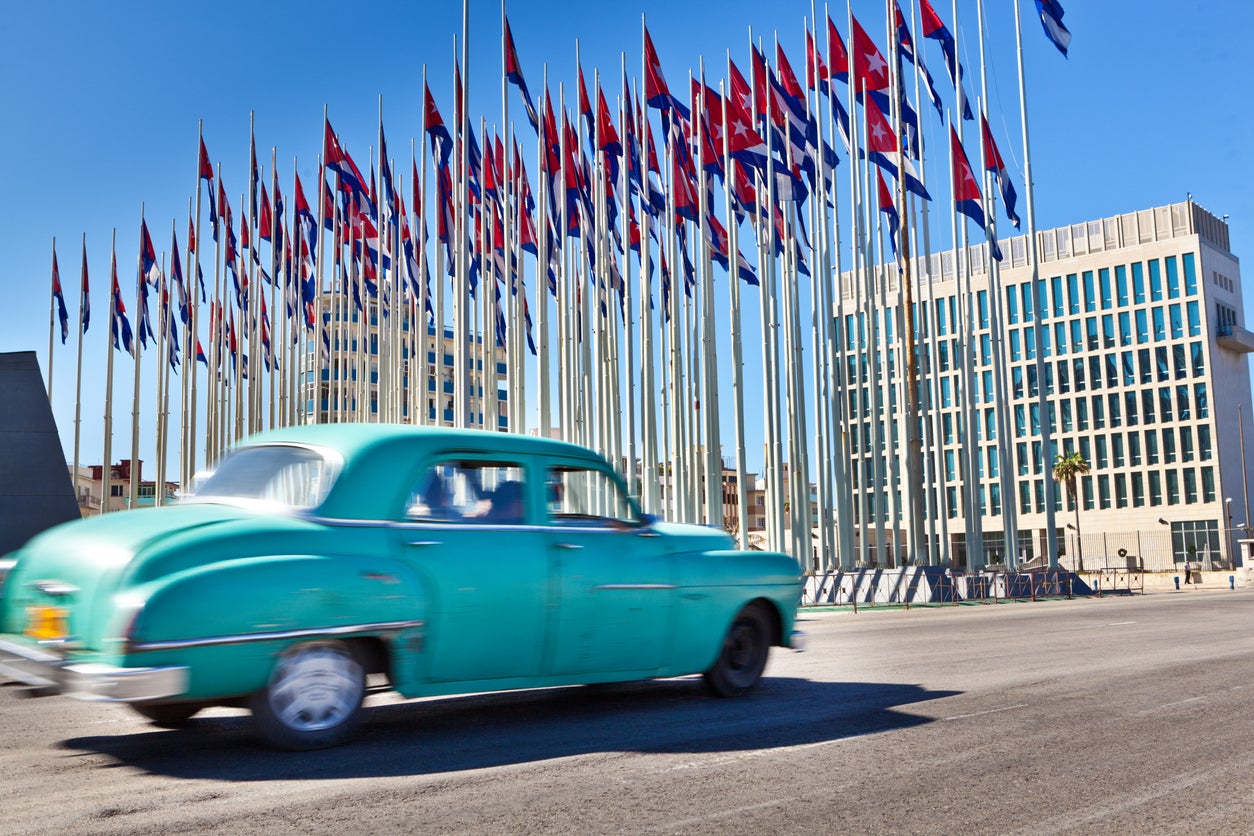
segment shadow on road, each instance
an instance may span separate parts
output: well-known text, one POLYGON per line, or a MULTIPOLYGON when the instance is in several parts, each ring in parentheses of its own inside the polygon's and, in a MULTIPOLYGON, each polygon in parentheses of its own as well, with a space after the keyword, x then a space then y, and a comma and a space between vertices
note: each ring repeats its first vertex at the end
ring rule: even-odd
POLYGON ((727 700, 706 697, 699 676, 669 680, 428 699, 369 706, 356 737, 336 749, 286 754, 263 748, 254 738, 248 716, 199 717, 182 730, 150 730, 130 735, 81 737, 64 741, 64 749, 105 755, 126 766, 173 777, 245 781, 401 776, 464 771, 596 753, 632 752, 670 754, 731 752, 828 742, 925 724, 931 719, 895 711, 895 707, 953 696, 957 691, 929 691, 917 685, 815 682, 786 678, 769 678, 749 696, 727 700))

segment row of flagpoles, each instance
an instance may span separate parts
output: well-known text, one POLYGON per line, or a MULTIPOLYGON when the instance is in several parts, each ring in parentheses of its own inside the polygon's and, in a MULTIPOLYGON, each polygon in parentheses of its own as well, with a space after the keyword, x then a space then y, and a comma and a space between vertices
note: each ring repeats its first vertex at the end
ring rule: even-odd
MULTIPOLYGON (((142 211, 132 332, 114 253, 111 261, 108 344, 134 357, 131 450, 138 452, 143 351, 155 352, 157 481, 173 470, 170 447, 176 443, 179 486, 245 435, 270 427, 315 421, 395 421, 498 428, 497 361, 505 362, 505 421, 511 430, 554 434, 600 450, 632 480, 646 509, 678 519, 722 524, 724 374, 730 369, 738 539, 748 542, 746 421, 760 422, 764 437, 766 544, 827 567, 886 557, 934 562, 949 558, 948 518, 939 486, 937 410, 921 407, 917 354, 936 349, 930 292, 930 212, 940 211, 927 186, 923 123, 930 103, 949 134, 950 221, 964 327, 974 335, 969 257, 988 257, 995 322, 998 313, 995 193, 1017 228, 1016 194, 983 110, 987 97, 983 0, 978 3, 981 97, 972 111, 954 33, 927 0, 908 10, 886 0, 885 51, 847 10, 848 45, 831 16, 807 21, 805 73, 798 77, 783 49, 751 40, 748 76, 727 53, 722 82, 707 83, 704 63, 692 77, 686 102, 671 92, 646 25, 638 78, 620 61, 621 90, 611 108, 598 71, 589 89, 580 64, 576 92, 542 85, 538 104, 525 79, 502 5, 501 131, 474 124, 466 108, 468 15, 454 72, 453 121, 446 124, 424 75, 422 141, 412 142, 409 179, 388 153, 381 115, 366 177, 324 115, 318 183, 307 193, 293 163, 289 214, 272 150, 268 188, 253 144, 237 224, 229 192, 201 137, 183 247, 173 222, 170 249, 159 258, 142 211), (949 108, 910 35, 913 29, 938 45, 954 93, 949 108), (756 294, 760 356, 746 358, 741 334, 756 294), (980 113, 980 169, 968 163, 963 123, 980 113), (745 364, 761 363, 761 410, 745 404, 745 364), (508 85, 518 89, 530 131, 512 127, 508 85), (452 345, 451 420, 444 405, 445 344, 452 345), (967 219, 979 228, 988 246, 969 247, 967 219), (839 185, 836 145, 845 151, 847 193, 839 185), (874 455, 850 443, 867 426, 874 455), (808 513, 813 483, 820 515, 814 530, 808 513), (201 233, 206 203, 212 252, 201 233)), ((978 558, 982 536, 977 489, 981 445, 969 442, 962 484, 966 543, 978 558)), ((1030 257, 1036 281, 1035 243, 1019 8, 1015 2, 1030 257)), ((78 477, 82 348, 91 314, 85 237, 81 276, 74 457, 78 477)), ((65 344, 70 330, 53 241, 48 375, 51 394, 54 314, 65 344)), ((1058 2, 1034 0, 1047 35, 1065 55, 1070 38, 1058 2)), ((973 338, 962 360, 963 428, 976 425, 973 338)), ((105 502, 112 451, 113 351, 108 351, 104 422, 105 502)), ((1016 553, 1013 502, 1002 511, 1008 555, 1016 553)), ((138 468, 132 467, 129 496, 136 501, 138 468)))

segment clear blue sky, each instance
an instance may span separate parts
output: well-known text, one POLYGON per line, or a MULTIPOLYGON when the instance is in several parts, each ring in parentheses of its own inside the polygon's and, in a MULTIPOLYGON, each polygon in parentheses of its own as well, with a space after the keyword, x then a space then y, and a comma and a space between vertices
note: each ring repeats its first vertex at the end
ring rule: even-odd
MULTIPOLYGON (((0 52, 0 148, 4 222, 0 226, 0 352, 35 350, 46 373, 50 247, 55 235, 72 327, 77 314, 80 239, 85 232, 92 280, 92 325, 86 338, 83 398, 83 464, 100 462, 110 231, 117 228, 119 271, 131 315, 141 203, 158 251, 169 250, 171 221, 185 235, 188 199, 194 194, 198 120, 236 206, 246 182, 250 110, 267 179, 271 146, 276 146, 284 190, 289 191, 294 157, 307 187, 315 181, 324 103, 339 135, 360 162, 375 142, 380 95, 391 153, 401 162, 419 129, 423 65, 447 121, 452 117, 451 68, 461 4, 412 2, 257 4, 228 0, 212 4, 71 1, 57 4, 21 3, 6 10, 6 45, 0 52)), ((1229 215, 1235 255, 1254 254, 1254 200, 1250 167, 1254 114, 1241 103, 1254 63, 1244 37, 1254 31, 1254 8, 1246 3, 1064 3, 1074 40, 1067 60, 1044 38, 1031 0, 1022 0, 1039 229, 1182 201, 1187 193, 1217 216, 1229 215)), ((527 81, 537 95, 547 61, 551 86, 573 82, 577 39, 587 77, 600 68, 612 100, 625 51, 631 76, 639 76, 643 11, 673 92, 684 97, 689 69, 722 67, 727 48, 740 66, 747 66, 748 34, 778 37, 799 73, 804 66, 803 19, 811 13, 808 1, 568 4, 557 14, 549 4, 513 3, 508 12, 527 81)), ((990 120, 1022 197, 1022 159, 1011 0, 988 0, 990 120)), ((470 113, 500 121, 500 5, 475 0, 471 16, 470 113)), ((74 332, 66 346, 56 348, 53 405, 68 459, 73 454, 74 332)), ((115 457, 128 455, 131 393, 129 358, 120 354, 115 390, 115 457)), ((973 95, 978 91, 974 0, 960 0, 958 26, 973 95)), ((854 12, 883 46, 884 3, 854 0, 854 12)), ((938 48, 913 34, 943 93, 948 86, 938 48)), ((511 116, 530 146, 519 98, 511 87, 511 116)), ((749 467, 760 468, 760 436, 749 436, 749 467)), ((954 29, 952 0, 933 0, 943 19, 954 29)), ((745 353, 751 378, 761 374, 756 352, 745 353)), ((847 37, 844 4, 830 12, 847 37)), ((153 380, 150 361, 144 369, 146 391, 153 380)), ((731 456, 729 419, 723 451, 731 456)), ((947 186, 933 190, 945 202, 947 186)))

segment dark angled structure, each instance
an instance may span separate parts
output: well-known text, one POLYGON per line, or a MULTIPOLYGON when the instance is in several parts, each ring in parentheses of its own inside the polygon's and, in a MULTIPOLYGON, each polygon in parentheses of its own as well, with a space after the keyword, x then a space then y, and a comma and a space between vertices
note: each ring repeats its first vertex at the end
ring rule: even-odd
POLYGON ((0 556, 16 549, 37 533, 60 523, 79 518, 79 512, 51 408, 35 352, 0 353, 0 507, 0 556))

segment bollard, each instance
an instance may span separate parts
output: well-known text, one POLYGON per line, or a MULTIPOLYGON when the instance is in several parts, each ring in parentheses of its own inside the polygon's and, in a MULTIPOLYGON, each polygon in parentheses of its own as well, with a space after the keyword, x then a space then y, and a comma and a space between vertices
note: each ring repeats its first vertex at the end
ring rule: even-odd
POLYGON ((1173 578, 1177 592, 1180 588, 1180 580, 1179 576, 1174 576, 1173 578))
POLYGON ((1235 578, 1232 574, 1229 577, 1230 590, 1235 590, 1235 578))

